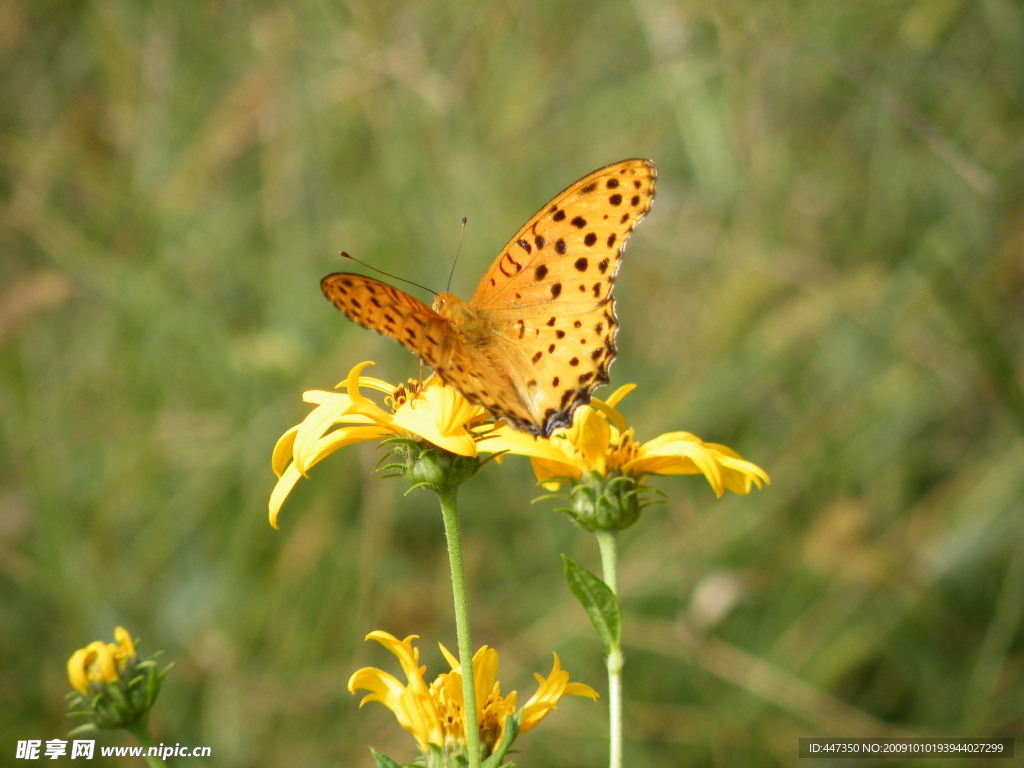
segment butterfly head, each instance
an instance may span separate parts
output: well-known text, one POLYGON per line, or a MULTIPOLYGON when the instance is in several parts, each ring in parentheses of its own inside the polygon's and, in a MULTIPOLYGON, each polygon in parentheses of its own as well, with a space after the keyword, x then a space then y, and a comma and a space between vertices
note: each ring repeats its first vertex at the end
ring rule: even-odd
POLYGON ((449 321, 454 328, 460 332, 472 334, 473 332, 482 328, 482 320, 476 309, 466 302, 449 293, 439 293, 433 303, 433 309, 442 317, 449 321))

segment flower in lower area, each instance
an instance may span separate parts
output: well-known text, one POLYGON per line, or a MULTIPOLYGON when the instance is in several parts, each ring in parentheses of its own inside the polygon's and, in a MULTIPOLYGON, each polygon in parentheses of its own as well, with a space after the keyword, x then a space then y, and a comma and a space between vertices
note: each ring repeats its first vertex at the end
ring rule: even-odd
POLYGON ((351 444, 367 441, 393 440, 424 443, 440 449, 447 460, 441 471, 448 470, 454 464, 462 474, 472 474, 476 467, 477 443, 488 427, 489 416, 483 408, 470 403, 456 390, 444 384, 434 375, 423 382, 410 381, 407 385, 396 385, 361 374, 373 362, 364 362, 352 368, 346 380, 338 385, 341 392, 311 390, 303 393, 303 399, 316 406, 301 423, 291 428, 278 440, 272 455, 272 466, 279 479, 271 495, 269 507, 271 525, 276 528, 278 515, 285 500, 300 478, 305 477, 313 466, 338 449, 351 444), (386 394, 384 409, 362 392, 361 387, 386 394), (462 457, 467 460, 460 463, 455 457, 462 457))
POLYGON ((574 516, 587 528, 623 528, 635 521, 641 508, 638 497, 645 475, 703 474, 718 498, 728 491, 744 494, 771 481, 762 468, 744 459, 727 446, 706 442, 689 432, 668 432, 642 444, 636 441, 633 430, 615 406, 636 387, 630 384, 619 388, 605 402, 593 397, 590 405, 577 408, 572 426, 555 432, 549 439, 540 439, 505 428, 499 428, 487 442, 486 449, 528 456, 539 482, 549 490, 558 490, 562 482, 573 485, 574 516), (589 517, 574 514, 580 508, 593 508, 589 517))
POLYGON ((84 648, 75 652, 69 660, 67 666, 69 679, 73 687, 81 694, 87 694, 92 684, 100 685, 120 680, 121 675, 131 663, 137 661, 135 647, 130 634, 123 627, 117 626, 114 631, 115 643, 105 643, 101 641, 94 641, 84 648))
POLYGON ((69 681, 77 693, 69 694, 73 715, 91 718, 91 722, 72 732, 81 733, 101 728, 108 729, 129 727, 145 717, 157 698, 163 680, 170 668, 158 671, 154 658, 140 661, 130 634, 120 625, 114 632, 115 643, 95 641, 73 653, 67 664, 69 681))
MULTIPOLYGON (((406 679, 404 683, 385 671, 371 667, 360 669, 351 676, 347 687, 352 694, 361 689, 371 691, 360 701, 360 706, 372 701, 380 702, 394 713, 400 725, 414 737, 420 750, 426 755, 441 753, 453 759, 466 752, 466 726, 462 692, 461 667, 457 659, 441 645, 441 649, 452 670, 441 674, 428 684, 425 679, 426 666, 420 666, 418 649, 412 643, 418 636, 412 635, 400 641, 389 633, 377 630, 366 636, 380 643, 398 658, 406 679)), ((483 645, 472 657, 482 758, 488 758, 500 745, 506 750, 505 733, 511 717, 516 714, 517 695, 515 691, 502 695, 497 677, 498 653, 493 649, 483 645)), ((518 713, 518 732, 525 732, 538 725, 563 697, 573 695, 596 699, 599 695, 587 685, 570 681, 568 673, 562 670, 558 656, 554 653, 554 665, 547 677, 535 675, 540 687, 518 713)))

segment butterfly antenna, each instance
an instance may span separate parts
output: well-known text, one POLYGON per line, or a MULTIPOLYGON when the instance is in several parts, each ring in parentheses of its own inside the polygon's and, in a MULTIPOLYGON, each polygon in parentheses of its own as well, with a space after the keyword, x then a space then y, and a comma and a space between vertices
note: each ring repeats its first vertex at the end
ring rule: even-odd
POLYGON ((426 291, 437 297, 438 293, 427 287, 415 282, 384 271, 370 265, 342 251, 339 255, 343 258, 351 260, 372 271, 395 280, 401 281, 426 291))
POLYGON ((463 216, 461 220, 462 226, 460 232, 460 236, 455 257, 452 264, 446 289, 450 293, 451 283, 459 255, 461 251, 461 247, 463 240, 464 233, 467 223, 467 217, 463 216))

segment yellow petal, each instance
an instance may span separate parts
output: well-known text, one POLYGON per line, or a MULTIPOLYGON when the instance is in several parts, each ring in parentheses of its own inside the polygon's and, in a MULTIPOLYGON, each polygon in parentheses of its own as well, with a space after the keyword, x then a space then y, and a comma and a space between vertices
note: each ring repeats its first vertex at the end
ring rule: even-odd
POLYGON ((444 644, 439 642, 438 644, 441 651, 452 671, 461 671, 461 664, 458 658, 448 650, 444 644))
POLYGON ((613 406, 632 390, 636 386, 627 384, 619 388, 611 397, 607 403, 597 398, 592 398, 590 405, 597 412, 601 413, 613 423, 620 433, 624 432, 628 427, 625 417, 613 406))
POLYGON ((271 494, 269 502, 269 521, 272 527, 276 529, 280 528, 277 522, 279 514, 284 502, 302 475, 293 463, 282 473, 271 494))
POLYGON ((497 673, 499 658, 497 651, 485 645, 480 647, 474 655, 473 659, 474 687, 477 701, 479 706, 486 702, 497 681, 497 673))
POLYGON ((720 456, 719 461, 722 468, 723 480, 727 489, 741 495, 749 493, 753 485, 760 489, 765 484, 770 484, 770 477, 761 467, 738 457, 726 456, 720 456))
POLYGON ((280 478, 292 460, 294 443, 299 429, 298 425, 292 427, 281 436, 275 445, 272 455, 272 468, 276 475, 280 478))
POLYGON ((583 696, 595 701, 599 698, 598 692, 588 685, 577 682, 570 682, 566 687, 563 695, 568 696, 568 695, 583 696))
POLYGON ((351 368, 345 384, 349 396, 354 403, 361 402, 372 402, 362 395, 359 388, 362 370, 369 366, 374 365, 374 361, 365 361, 351 368))
POLYGON ((75 652, 69 660, 68 667, 69 680, 74 688, 83 694, 87 693, 91 682, 103 683, 120 679, 114 654, 111 649, 118 649, 119 646, 98 641, 94 641, 85 648, 75 652))
POLYGON ((394 430, 389 430, 382 426, 356 426, 340 427, 330 432, 325 436, 310 441, 302 446, 300 455, 296 450, 297 457, 301 456, 302 462, 296 461, 305 476, 308 470, 332 453, 344 447, 355 443, 378 440, 398 433, 394 430))
POLYGON ((396 430, 417 436, 435 445, 448 451, 462 456, 473 457, 477 455, 476 445, 471 434, 463 429, 462 434, 445 435, 440 431, 437 421, 437 414, 426 407, 414 408, 408 402, 399 408, 394 417, 393 424, 396 430))
POLYGON ((575 446, 582 458, 582 468, 586 470, 595 470, 603 475, 607 473, 607 460, 612 431, 607 421, 591 408, 579 408, 576 413, 576 419, 567 437, 575 446))
POLYGON ((114 629, 114 636, 117 650, 116 653, 119 663, 123 666, 123 662, 135 656, 136 654, 134 643, 130 633, 124 628, 119 626, 114 629))
POLYGON ((75 651, 68 661, 67 668, 69 680, 73 688, 78 691, 83 695, 88 693, 89 685, 89 679, 87 673, 87 669, 95 653, 87 648, 75 651))
POLYGON ((540 685, 537 691, 527 702, 522 711, 520 732, 529 731, 545 718, 547 714, 557 708, 557 704, 565 695, 575 695, 586 696, 596 701, 598 694, 593 689, 586 685, 578 683, 569 683, 569 674, 561 669, 559 656, 555 652, 553 667, 547 678, 534 674, 540 685))
POLYGON ((376 701, 393 710, 393 703, 406 687, 395 677, 377 668, 371 667, 365 667, 358 670, 350 676, 347 686, 348 691, 354 695, 358 689, 371 691, 359 703, 360 708, 367 702, 376 701))
POLYGON ((770 483, 770 479, 766 472, 758 466, 741 458, 737 453, 727 446, 714 443, 706 443, 688 432, 674 432, 658 436, 641 447, 638 457, 624 466, 625 470, 635 474, 690 474, 703 473, 719 498, 727 490, 742 494, 749 493, 752 487, 770 483))
POLYGON ((550 477, 568 477, 577 478, 581 476, 582 470, 577 460, 560 447, 564 445, 571 450, 571 446, 561 437, 557 440, 536 438, 529 434, 502 426, 495 430, 479 444, 479 449, 494 453, 503 452, 530 457, 538 482, 543 482, 550 477))
POLYGON ((366 640, 375 640, 397 657, 407 677, 411 680, 417 677, 422 681, 422 671, 419 666, 418 659, 418 650, 412 644, 413 640, 418 639, 418 635, 410 635, 400 641, 394 636, 387 632, 380 630, 375 630, 366 635, 366 640))
POLYGON ((623 468, 625 472, 636 475, 649 473, 669 475, 674 474, 703 474, 718 497, 723 495, 725 488, 719 466, 716 460, 717 452, 708 449, 700 439, 690 433, 684 432, 674 432, 661 435, 644 444, 640 448, 638 457, 626 463, 623 468))
POLYGON ((612 408, 614 408, 630 393, 638 386, 634 383, 629 383, 621 386, 612 393, 609 397, 602 401, 612 408))
POLYGON ((387 673, 373 668, 365 668, 358 671, 349 681, 349 690, 353 692, 359 687, 372 691, 363 701, 379 701, 393 711, 401 726, 414 736, 422 749, 429 743, 443 744, 444 735, 442 719, 423 677, 425 667, 418 667, 418 651, 411 643, 417 636, 411 635, 400 641, 389 633, 378 630, 367 635, 366 639, 373 639, 380 643, 397 657, 408 679, 408 684, 403 686, 399 681, 387 673))

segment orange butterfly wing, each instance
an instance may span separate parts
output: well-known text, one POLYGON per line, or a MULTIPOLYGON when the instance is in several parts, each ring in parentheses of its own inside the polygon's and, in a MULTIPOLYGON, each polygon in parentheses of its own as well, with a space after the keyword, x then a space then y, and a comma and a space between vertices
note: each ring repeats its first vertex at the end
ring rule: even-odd
POLYGON ((481 281, 469 305, 442 294, 438 312, 403 291, 375 279, 348 273, 334 273, 320 281, 324 295, 353 321, 395 339, 420 356, 448 384, 460 390, 469 399, 521 429, 547 437, 557 428, 570 425, 575 408, 590 401, 592 390, 608 381, 608 369, 616 354, 614 340, 618 325, 611 294, 627 237, 651 207, 656 175, 653 162, 636 158, 605 167, 570 185, 535 214, 508 243, 481 281))
POLYGON ((571 425, 575 408, 590 401, 592 390, 608 381, 608 369, 616 355, 615 338, 618 326, 612 292, 627 238, 652 205, 657 172, 651 160, 631 159, 599 169, 569 186, 534 215, 507 244, 478 286, 470 303, 493 330, 496 353, 508 359, 513 385, 531 415, 528 420, 512 420, 516 426, 548 437, 555 428, 571 425))
POLYGON ((448 384, 458 389, 469 400, 516 424, 527 423, 532 414, 523 407, 504 361, 489 353, 478 344, 467 343, 464 333, 447 318, 411 295, 379 280, 354 273, 335 273, 324 277, 320 284, 324 295, 351 320, 362 326, 392 338, 414 352, 448 384))

